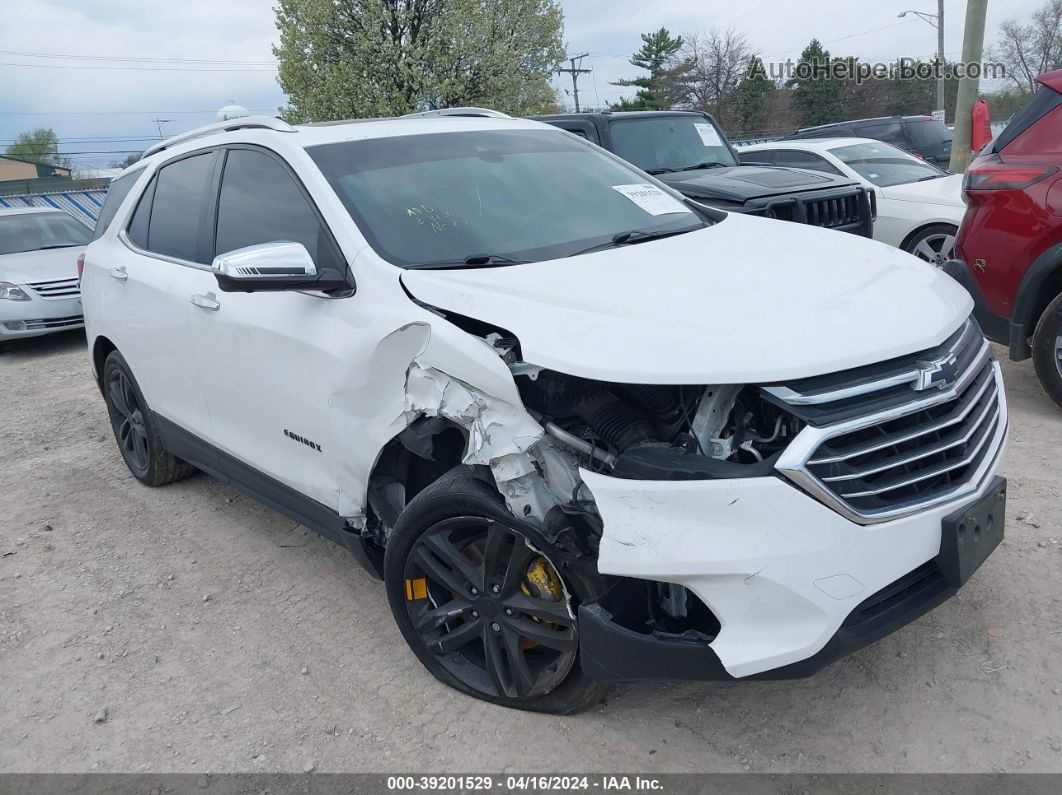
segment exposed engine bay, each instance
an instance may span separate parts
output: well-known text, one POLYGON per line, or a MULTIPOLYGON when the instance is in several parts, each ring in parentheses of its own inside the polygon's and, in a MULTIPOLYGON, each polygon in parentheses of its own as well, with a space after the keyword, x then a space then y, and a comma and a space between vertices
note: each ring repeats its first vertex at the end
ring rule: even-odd
POLYGON ((626 478, 653 480, 681 480, 738 477, 768 474, 773 460, 803 426, 803 422, 761 398, 757 387, 721 386, 662 386, 601 383, 544 370, 517 376, 517 384, 526 406, 554 439, 586 454, 590 469, 626 478))

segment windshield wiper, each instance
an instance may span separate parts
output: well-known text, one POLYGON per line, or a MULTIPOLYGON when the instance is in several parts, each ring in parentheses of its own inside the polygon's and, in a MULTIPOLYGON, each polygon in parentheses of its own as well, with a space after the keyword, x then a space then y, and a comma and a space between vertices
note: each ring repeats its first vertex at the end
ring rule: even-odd
POLYGON ((53 244, 39 247, 39 248, 33 250, 46 250, 64 248, 74 247, 78 245, 83 245, 85 244, 71 243, 66 244, 53 244))
POLYGON ((644 172, 650 175, 656 175, 664 173, 673 173, 678 170, 674 168, 664 167, 659 167, 661 168, 648 169, 644 172))
POLYGON ((726 167, 725 164, 714 161, 707 161, 699 164, 688 166, 681 169, 683 171, 701 170, 719 167, 719 168, 726 167))
POLYGON ((941 178, 945 176, 944 174, 939 174, 935 175, 929 175, 918 179, 917 182, 921 182, 941 178))
POLYGON ((639 230, 630 230, 613 235, 609 242, 601 243, 573 253, 566 256, 576 256, 604 249, 650 241, 686 233, 703 227, 701 226, 676 230, 659 230, 655 231, 639 230))
POLYGON ((449 269, 466 267, 470 268, 491 267, 498 267, 510 265, 527 264, 528 260, 518 260, 500 255, 481 254, 469 256, 462 260, 439 261, 415 264, 408 266, 409 269, 449 269))

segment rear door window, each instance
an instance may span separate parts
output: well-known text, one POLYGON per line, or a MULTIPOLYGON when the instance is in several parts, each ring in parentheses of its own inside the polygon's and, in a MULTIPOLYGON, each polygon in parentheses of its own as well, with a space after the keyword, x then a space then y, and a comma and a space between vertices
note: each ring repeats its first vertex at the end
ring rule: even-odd
POLYGON ((916 148, 923 149, 935 149, 952 141, 952 133, 943 123, 934 119, 910 121, 908 125, 908 130, 916 148))
POLYGON ((860 137, 865 137, 883 141, 905 149, 911 149, 901 121, 855 126, 855 134, 860 137))
POLYGON ((774 152, 770 151, 746 151, 739 149, 738 152, 739 160, 744 164, 771 164, 773 160, 774 152))
POLYGON ((96 225, 91 239, 95 240, 102 236, 113 219, 119 207, 139 177, 145 169, 141 168, 122 176, 112 182, 97 219, 96 225))
POLYGON ((297 242, 304 246, 318 267, 339 267, 340 261, 337 246, 300 186, 280 162, 266 152, 244 149, 233 149, 228 151, 222 179, 218 208, 215 252, 220 254, 253 245, 279 241, 297 242))
POLYGON ((206 152, 181 159, 161 168, 139 204, 130 227, 130 239, 148 251, 192 262, 206 263, 206 258, 200 253, 201 223, 214 161, 214 152, 206 152), (137 234, 146 227, 146 234, 142 238, 137 234))
POLYGON ((1015 114, 994 143, 991 151, 1000 152, 1039 121, 1053 111, 1062 106, 1062 94, 1046 86, 1041 86, 1028 104, 1015 114))
POLYGON ((775 152, 774 165, 822 172, 841 176, 842 172, 832 165, 823 157, 814 153, 797 150, 780 150, 775 152))

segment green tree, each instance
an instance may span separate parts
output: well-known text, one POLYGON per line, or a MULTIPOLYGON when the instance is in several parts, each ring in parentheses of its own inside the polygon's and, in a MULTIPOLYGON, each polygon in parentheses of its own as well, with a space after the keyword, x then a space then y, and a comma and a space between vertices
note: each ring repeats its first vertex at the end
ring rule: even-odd
POLYGON ((737 120, 742 132, 765 129, 769 112, 778 89, 774 82, 769 77, 762 61, 758 56, 753 55, 749 58, 744 77, 738 85, 736 90, 738 107, 736 112, 737 120))
POLYGON ((617 110, 657 110, 670 108, 672 103, 669 89, 669 85, 674 83, 685 69, 685 64, 675 64, 675 56, 682 47, 684 42, 682 36, 672 37, 667 29, 662 28, 657 31, 640 35, 644 45, 629 59, 631 64, 647 71, 648 76, 631 79, 621 79, 611 84, 619 86, 635 86, 640 89, 632 99, 623 98, 612 107, 617 110))
POLYGON ((793 101, 801 126, 812 126, 840 120, 843 115, 843 102, 844 88, 843 81, 832 78, 830 70, 832 63, 829 53, 817 39, 812 39, 801 55, 796 68, 796 73, 785 85, 793 91, 793 101))
POLYGON ((513 114, 527 114, 551 107, 555 100, 549 78, 564 54, 562 38, 563 14, 556 0, 279 0, 276 11, 280 43, 273 49, 280 62, 278 81, 290 100, 284 114, 293 121, 399 115, 420 110, 467 105, 487 106, 513 114))
POLYGON ((15 143, 7 147, 6 154, 24 160, 51 165, 65 165, 64 160, 59 152, 59 140, 54 130, 47 128, 38 128, 28 132, 22 132, 16 139, 15 143))

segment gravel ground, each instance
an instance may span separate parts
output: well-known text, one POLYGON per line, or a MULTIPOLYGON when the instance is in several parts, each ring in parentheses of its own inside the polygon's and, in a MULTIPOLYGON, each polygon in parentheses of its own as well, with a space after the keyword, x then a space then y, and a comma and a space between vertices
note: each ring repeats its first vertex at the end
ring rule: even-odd
POLYGON ((1007 540, 956 598, 894 635, 806 680, 776 683, 638 683, 619 686, 604 705, 566 720, 515 712, 474 701, 438 684, 408 652, 390 616, 381 584, 359 569, 348 553, 202 474, 161 489, 144 488, 132 479, 115 448, 101 398, 90 380, 83 337, 76 334, 12 345, 0 362, 0 772, 492 771, 798 772, 985 771, 1062 772, 1062 509, 1060 505, 1062 412, 1040 391, 1029 364, 1004 364, 1011 414, 1007 540))

